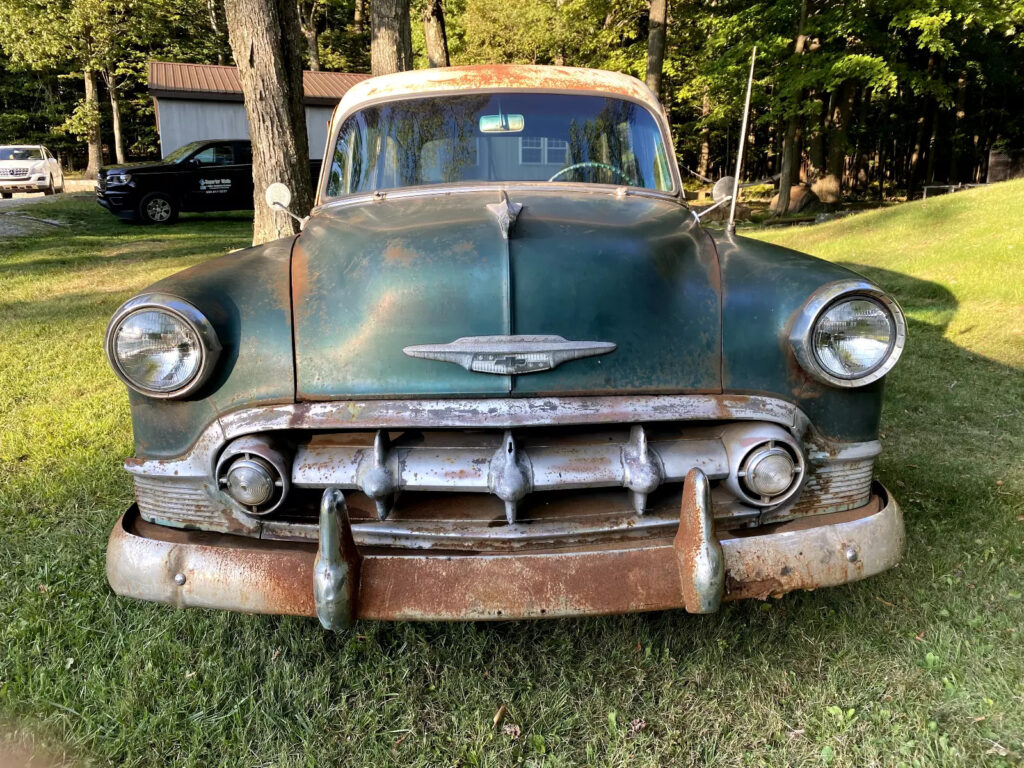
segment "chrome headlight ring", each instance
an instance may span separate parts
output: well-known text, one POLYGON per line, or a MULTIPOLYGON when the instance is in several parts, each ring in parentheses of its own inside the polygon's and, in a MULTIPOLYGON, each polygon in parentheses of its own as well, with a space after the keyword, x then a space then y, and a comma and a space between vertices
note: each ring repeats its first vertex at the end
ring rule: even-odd
POLYGON ((221 345, 212 324, 198 309, 188 302, 174 296, 158 293, 149 293, 134 297, 121 306, 115 313, 108 324, 104 344, 108 361, 118 378, 129 388, 148 397, 160 399, 182 398, 196 391, 208 380, 214 369, 221 350, 221 345), (153 310, 166 313, 184 324, 195 335, 199 342, 200 360, 195 372, 178 388, 167 391, 144 388, 126 375, 116 353, 117 332, 126 319, 140 312, 153 310))
POLYGON ((903 352, 907 336, 907 328, 904 314, 898 303, 885 292, 867 281, 852 279, 839 281, 825 286, 814 293, 797 314, 789 338, 796 359, 807 372, 824 383, 843 388, 861 387, 879 380, 893 368, 903 352), (893 325, 893 337, 885 356, 881 361, 861 376, 845 377, 836 376, 821 365, 815 352, 813 340, 816 324, 825 312, 840 302, 860 297, 879 305, 890 314, 893 325))

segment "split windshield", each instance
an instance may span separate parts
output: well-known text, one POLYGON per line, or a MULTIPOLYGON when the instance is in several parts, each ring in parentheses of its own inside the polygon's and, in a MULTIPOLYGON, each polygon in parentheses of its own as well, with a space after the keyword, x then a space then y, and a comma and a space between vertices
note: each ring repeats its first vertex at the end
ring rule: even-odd
POLYGON ((42 154, 40 149, 36 148, 26 148, 0 147, 0 161, 33 161, 42 159, 42 154))
POLYGON ((466 182, 546 181, 606 184, 670 191, 673 187, 666 150, 658 124, 647 108, 621 99, 585 95, 502 93, 408 99, 366 107, 349 117, 342 126, 333 155, 327 190, 328 197, 405 187, 466 182))

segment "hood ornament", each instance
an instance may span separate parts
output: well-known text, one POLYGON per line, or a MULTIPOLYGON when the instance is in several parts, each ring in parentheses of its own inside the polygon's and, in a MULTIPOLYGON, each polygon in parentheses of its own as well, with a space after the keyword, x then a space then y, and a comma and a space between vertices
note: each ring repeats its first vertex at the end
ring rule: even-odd
POLYGON ((487 336, 463 337, 446 344, 407 346, 402 351, 408 356, 454 363, 470 371, 500 375, 519 375, 550 370, 567 361, 606 354, 616 350, 616 343, 589 341, 570 341, 558 335, 499 335, 487 336))
POLYGON ((506 193, 502 190, 502 201, 497 203, 489 204, 486 207, 491 214, 495 216, 503 239, 508 240, 510 232, 515 223, 517 218, 523 207, 521 203, 514 203, 510 202, 506 193))

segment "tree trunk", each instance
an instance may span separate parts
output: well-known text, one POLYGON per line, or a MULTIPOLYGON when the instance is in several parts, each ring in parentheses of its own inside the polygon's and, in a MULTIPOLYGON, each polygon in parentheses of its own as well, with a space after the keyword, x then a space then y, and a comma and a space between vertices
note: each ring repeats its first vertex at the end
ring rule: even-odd
POLYGON ((112 124, 114 136, 116 162, 122 164, 126 162, 126 157, 124 149, 119 93, 119 88, 114 73, 107 69, 104 73, 104 79, 107 86, 112 116, 112 124))
POLYGON ((701 115, 702 119, 701 136, 701 145, 697 172, 700 177, 708 178, 708 169, 710 157, 710 148, 709 144, 710 134, 710 128, 706 123, 706 119, 710 115, 711 105, 709 92, 706 89, 702 97, 701 115))
POLYGON ((954 128, 952 136, 952 150, 950 158, 950 167, 949 182, 954 183, 962 182, 964 174, 964 165, 962 161, 966 152, 966 144, 964 132, 964 120, 966 113, 967 87, 967 71, 961 71, 958 77, 957 86, 956 107, 954 128))
POLYGON ((224 34, 221 23, 221 6, 217 0, 206 0, 208 15, 211 29, 218 43, 217 62, 220 66, 225 64, 225 57, 223 51, 224 34))
POLYGON ((645 83, 659 99, 665 49, 667 13, 667 0, 650 0, 647 57, 645 83))
POLYGON ((362 33, 364 28, 364 0, 355 0, 353 21, 356 33, 362 33))
POLYGON ((91 122, 87 136, 88 150, 88 163, 84 175, 85 179, 96 179, 103 161, 101 138, 101 130, 98 91, 98 78, 96 70, 85 70, 84 74, 85 90, 85 99, 89 114, 94 116, 91 122))
POLYGON ((854 96, 856 92, 854 80, 847 80, 842 85, 837 93, 829 117, 829 143, 826 169, 828 174, 834 176, 840 185, 843 179, 847 149, 848 132, 854 96))
POLYGON ((426 48, 430 68, 447 67, 450 63, 442 0, 427 0, 422 16, 426 48))
POLYGON ((306 216, 312 204, 308 143, 303 99, 302 62, 303 43, 295 0, 226 0, 225 9, 230 43, 238 69, 252 140, 254 196, 254 245, 292 234, 298 230, 292 217, 269 208, 264 201, 264 190, 273 182, 284 182, 292 192, 291 210, 298 216, 306 216))
POLYGON ((826 162, 825 137, 825 127, 827 108, 824 98, 819 93, 814 100, 818 102, 819 108, 813 132, 809 137, 808 158, 808 171, 807 176, 810 183, 815 182, 824 175, 826 162))
POLYGON ((371 74, 375 76, 409 70, 413 68, 409 0, 373 0, 370 7, 371 23, 371 74))
MULTIPOLYGON (((790 200, 790 192, 794 177, 799 173, 799 166, 800 146, 802 142, 802 133, 799 129, 799 117, 794 110, 786 123, 780 172, 780 180, 777 206, 775 215, 782 216, 787 213, 790 200)), ((806 45, 806 37, 804 33, 808 10, 808 0, 801 0, 801 8, 797 31, 794 42, 794 57, 798 58, 803 55, 806 45)))
POLYGON ((297 2, 297 10, 300 27, 306 43, 310 71, 320 71, 321 67, 319 52, 317 23, 319 14, 319 0, 314 0, 308 3, 297 2))

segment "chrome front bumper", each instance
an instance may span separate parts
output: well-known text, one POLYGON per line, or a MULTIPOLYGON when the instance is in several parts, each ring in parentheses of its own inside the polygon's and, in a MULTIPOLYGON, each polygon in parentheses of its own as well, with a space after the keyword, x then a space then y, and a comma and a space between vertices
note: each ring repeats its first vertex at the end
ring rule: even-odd
MULTIPOLYGON (((879 573, 897 564, 904 548, 903 519, 897 504, 881 485, 875 484, 870 504, 855 510, 807 517, 754 529, 715 532, 700 529, 701 490, 687 477, 677 536, 580 548, 489 554, 447 554, 388 549, 358 551, 343 542, 338 559, 347 568, 339 582, 346 594, 330 594, 337 626, 356 618, 382 620, 489 620, 608 614, 682 608, 695 612, 714 610, 720 600, 775 597, 790 591, 840 585, 879 573), (715 552, 721 555, 720 577, 715 573, 715 552)), ((107 578, 118 595, 178 605, 274 614, 319 616, 325 625, 324 588, 313 584, 323 570, 316 546, 303 542, 269 541, 225 534, 182 531, 144 522, 134 506, 120 519, 111 534, 107 552, 107 578)), ((351 536, 346 516, 341 518, 341 540, 351 536)))

